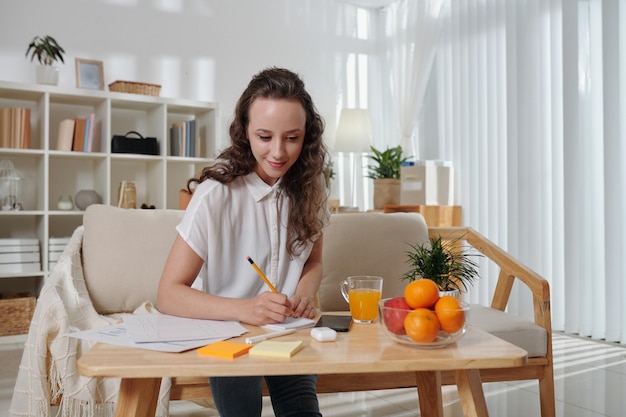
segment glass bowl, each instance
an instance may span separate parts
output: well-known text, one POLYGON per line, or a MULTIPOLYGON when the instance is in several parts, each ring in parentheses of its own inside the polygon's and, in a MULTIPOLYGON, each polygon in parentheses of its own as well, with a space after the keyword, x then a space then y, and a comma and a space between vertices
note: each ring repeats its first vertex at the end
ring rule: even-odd
POLYGON ((467 328, 470 310, 469 304, 459 301, 461 308, 453 310, 444 310, 436 314, 441 314, 448 327, 452 321, 454 323, 452 332, 440 329, 434 340, 427 342, 417 342, 407 335, 404 325, 404 321, 407 315, 414 310, 409 308, 393 307, 387 305, 392 298, 387 298, 379 301, 378 305, 379 311, 380 322, 384 330, 388 337, 397 342, 405 345, 424 348, 440 348, 456 342, 465 334, 467 328))

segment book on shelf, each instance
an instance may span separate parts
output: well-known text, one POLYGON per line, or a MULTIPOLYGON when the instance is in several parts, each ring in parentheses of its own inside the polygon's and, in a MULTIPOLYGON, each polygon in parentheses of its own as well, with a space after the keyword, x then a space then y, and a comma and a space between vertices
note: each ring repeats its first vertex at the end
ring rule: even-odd
POLYGON ((93 144, 94 129, 95 121, 95 113, 90 113, 86 119, 87 121, 87 125, 85 131, 85 139, 84 152, 92 152, 93 144))
POLYGON ((82 151, 84 152, 88 152, 89 136, 89 132, 91 121, 89 117, 85 117, 85 126, 83 134, 83 147, 82 151))
POLYGON ((72 151, 75 121, 74 119, 63 119, 59 124, 57 139, 57 150, 62 151, 72 151))
POLYGON ((72 150, 82 152, 84 145, 84 135, 86 123, 86 119, 82 118, 75 118, 75 126, 73 140, 73 145, 72 150))
POLYGON ((187 146, 188 151, 186 156, 193 157, 197 156, 197 152, 196 148, 197 146, 196 123, 195 119, 186 122, 188 128, 186 129, 188 137, 187 139, 188 147, 187 146))
POLYGON ((170 156, 176 156, 195 157, 200 155, 200 144, 197 135, 196 119, 188 120, 188 121, 172 123, 170 130, 170 156))
POLYGON ((31 141, 31 129, 30 120, 31 112, 30 108, 0 108, 0 147, 9 148, 29 149, 31 141))
POLYGON ((181 126, 172 125, 170 128, 170 156, 181 156, 182 142, 182 135, 183 127, 181 126))

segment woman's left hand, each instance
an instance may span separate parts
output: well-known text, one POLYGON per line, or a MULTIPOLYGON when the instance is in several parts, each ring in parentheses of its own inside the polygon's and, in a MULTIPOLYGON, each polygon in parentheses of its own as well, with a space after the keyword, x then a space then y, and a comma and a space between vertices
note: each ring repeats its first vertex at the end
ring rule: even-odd
POLYGON ((314 299, 310 297, 306 296, 294 295, 290 300, 296 317, 313 318, 316 316, 316 309, 314 299))

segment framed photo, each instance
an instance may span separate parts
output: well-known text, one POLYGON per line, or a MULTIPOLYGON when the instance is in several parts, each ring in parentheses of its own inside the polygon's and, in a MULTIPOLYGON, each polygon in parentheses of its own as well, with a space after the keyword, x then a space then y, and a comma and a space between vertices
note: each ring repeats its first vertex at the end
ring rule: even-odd
POLYGON ((103 63, 102 61, 82 59, 76 57, 76 86, 80 88, 97 89, 104 90, 103 63))

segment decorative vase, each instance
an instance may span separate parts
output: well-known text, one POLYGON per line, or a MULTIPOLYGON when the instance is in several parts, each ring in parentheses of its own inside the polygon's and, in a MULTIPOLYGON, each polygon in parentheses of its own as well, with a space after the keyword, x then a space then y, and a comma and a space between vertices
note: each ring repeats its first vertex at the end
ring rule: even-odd
POLYGON ((374 210, 383 210, 385 205, 400 205, 401 187, 401 183, 399 179, 389 178, 374 179, 374 210))
POLYGON ((74 205, 72 199, 70 195, 60 195, 57 201, 57 209, 59 210, 68 211, 73 209, 74 205))
POLYGON ((56 67, 48 65, 40 65, 36 67, 36 80, 38 84, 58 85, 60 69, 56 67))
POLYGON ((89 205, 96 204, 102 204, 102 197, 94 190, 80 190, 76 195, 74 199, 75 204, 77 208, 81 210, 85 210, 89 205))

